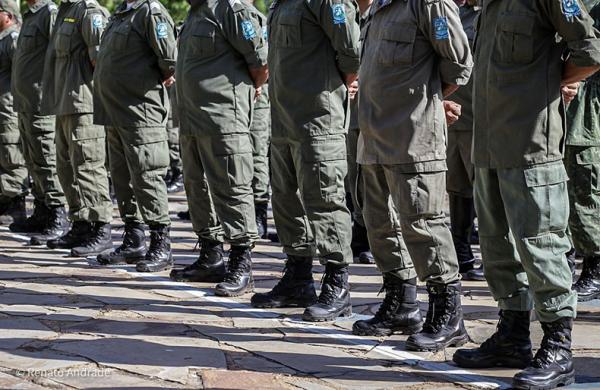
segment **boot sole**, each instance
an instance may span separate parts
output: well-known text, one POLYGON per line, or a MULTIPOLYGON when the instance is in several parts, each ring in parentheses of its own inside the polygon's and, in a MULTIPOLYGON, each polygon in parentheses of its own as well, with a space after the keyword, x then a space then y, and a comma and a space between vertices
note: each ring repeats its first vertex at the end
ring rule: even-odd
POLYGON ((201 278, 193 278, 177 277, 169 276, 170 279, 177 282, 186 282, 207 283, 218 283, 222 282, 225 276, 226 275, 223 275, 219 277, 207 278, 199 279, 201 278))
POLYGON ((254 290, 254 284, 250 283, 246 288, 239 291, 233 292, 231 291, 216 289, 216 287, 214 292, 216 296, 227 297, 236 297, 244 295, 248 293, 252 293, 254 290))
POLYGON ((112 245, 108 248, 102 249, 101 251, 97 251, 85 253, 80 253, 73 251, 73 248, 71 251, 70 256, 75 257, 86 257, 97 256, 112 251, 112 245))
POLYGON ((416 344, 409 339, 405 345, 407 350, 425 352, 436 352, 444 349, 450 347, 459 347, 465 344, 469 341, 469 337, 465 333, 465 335, 456 336, 447 342, 439 344, 431 345, 422 345, 416 344))
POLYGON ((554 389, 558 387, 572 385, 575 381, 575 372, 573 369, 571 372, 563 374, 559 376, 555 379, 549 382, 539 383, 534 383, 516 379, 513 379, 512 385, 514 389, 537 390, 547 390, 554 389))
POLYGON ((259 308, 294 308, 301 307, 306 308, 316 303, 317 302, 317 298, 310 300, 289 300, 277 302, 273 302, 257 303, 251 302, 252 307, 259 308))
POLYGON ((352 316, 352 307, 349 307, 336 314, 332 314, 325 317, 314 317, 310 315, 303 314, 302 319, 304 320, 302 321, 313 322, 328 322, 334 321, 338 318, 343 317, 348 317, 352 316))
POLYGON ((111 266, 128 265, 132 265, 136 264, 141 261, 146 257, 142 256, 141 257, 124 259, 123 261, 114 262, 108 261, 109 262, 104 262, 97 260, 97 263, 103 266, 111 266))
POLYGON ((580 302, 587 302, 595 299, 599 299, 600 297, 600 292, 585 296, 578 295, 577 299, 579 303, 580 302))
POLYGON ((158 266, 147 266, 147 265, 142 269, 136 267, 136 271, 141 273, 145 273, 160 272, 171 269, 173 265, 174 264, 166 264, 168 265, 158 266))
POLYGON ((390 336, 394 334, 411 335, 420 332, 422 329, 422 324, 417 325, 391 329, 382 330, 384 329, 379 329, 371 331, 368 329, 361 329, 353 327, 352 332, 354 335, 363 336, 374 336, 379 337, 386 336, 390 336))

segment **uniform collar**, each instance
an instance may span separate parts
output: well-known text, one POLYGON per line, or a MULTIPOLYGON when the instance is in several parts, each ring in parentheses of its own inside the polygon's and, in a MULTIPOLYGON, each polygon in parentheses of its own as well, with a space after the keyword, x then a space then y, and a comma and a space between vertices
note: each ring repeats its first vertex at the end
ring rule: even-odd
POLYGON ((125 13, 133 9, 137 9, 138 8, 144 3, 148 1, 149 0, 139 0, 135 1, 131 7, 132 8, 127 9, 127 1, 123 1, 119 7, 115 10, 115 14, 118 14, 125 13))
POLYGON ((74 4, 82 1, 84 0, 61 0, 61 4, 64 3, 74 4))
POLYGON ((16 24, 8 28, 1 32, 0 33, 0 40, 4 39, 7 36, 14 32, 18 31, 18 27, 16 24))
POLYGON ((35 13, 46 6, 50 1, 51 0, 38 0, 34 5, 30 6, 28 4, 28 8, 30 12, 35 13))

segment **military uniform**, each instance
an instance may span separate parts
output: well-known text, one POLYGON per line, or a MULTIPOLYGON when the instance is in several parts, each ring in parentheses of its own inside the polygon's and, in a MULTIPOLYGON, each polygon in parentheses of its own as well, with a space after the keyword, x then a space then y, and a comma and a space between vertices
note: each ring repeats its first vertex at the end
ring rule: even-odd
POLYGON ((177 99, 179 104, 181 149, 184 171, 184 181, 193 227, 204 247, 220 245, 224 238, 233 246, 229 259, 231 280, 226 277, 226 282, 241 281, 234 274, 242 269, 246 283, 241 284, 233 291, 222 285, 217 286, 217 293, 223 295, 238 295, 252 289, 249 258, 249 249, 257 237, 252 186, 252 147, 249 132, 254 101, 255 87, 249 69, 259 69, 266 65, 266 46, 259 11, 243 1, 203 0, 191 2, 191 9, 181 32, 177 65, 177 99))
MULTIPOLYGON (((63 217, 66 200, 57 175, 56 166, 55 125, 55 116, 40 115, 42 92, 42 79, 47 48, 51 38, 58 8, 51 0, 39 0, 23 14, 23 23, 14 58, 13 77, 13 83, 12 87, 15 103, 15 109, 19 114, 19 128, 23 145, 25 159, 34 184, 32 190, 35 200, 35 208, 31 223, 36 223, 34 217, 40 214, 38 225, 48 227, 48 221, 64 225, 63 217), (48 220, 44 222, 44 214, 48 214, 48 220), (55 221, 58 217, 62 221, 55 221)), ((32 229, 24 228, 25 232, 30 232, 36 230, 33 226, 32 229)))
POLYGON ((572 247, 566 233, 569 210, 567 188, 567 175, 562 160, 564 147, 563 108, 560 89, 565 67, 563 54, 568 50, 568 62, 575 66, 596 66, 600 64, 600 35, 593 27, 593 21, 577 0, 496 1, 488 0, 483 3, 475 44, 473 161, 475 166, 475 202, 479 223, 480 241, 485 273, 491 293, 501 308, 501 318, 497 333, 478 349, 458 352, 454 360, 462 365, 469 361, 486 362, 487 366, 503 365, 523 368, 528 363, 528 368, 514 376, 513 385, 518 388, 543 387, 550 388, 571 383, 574 379, 570 346, 572 320, 576 312, 576 295, 571 288, 572 278, 565 254, 572 247), (544 340, 531 364, 531 342, 529 338, 529 312, 533 307, 544 331, 544 340), (482 356, 495 355, 493 362, 482 356), (521 366, 511 363, 517 360, 523 362, 521 366))
MULTIPOLYGON (((567 186, 569 194, 570 206, 569 226, 574 246, 578 254, 584 257, 582 275, 573 288, 577 291, 579 301, 586 301, 600 296, 600 141, 600 74, 597 73, 581 84, 578 94, 570 104, 567 111, 567 126, 565 156, 564 160, 567 173, 570 179, 567 186)), ((595 19, 595 28, 600 29, 600 1, 590 3, 590 15, 595 19)))
POLYGON ((415 271, 411 258, 419 278, 427 283, 430 302, 430 313, 421 333, 408 339, 406 348, 433 350, 462 343, 467 339, 462 320, 458 263, 443 211, 446 163, 446 124, 442 101, 442 85, 463 85, 468 82, 472 65, 472 61, 467 38, 462 29, 456 5, 450 0, 423 2, 419 0, 400 1, 388 0, 373 5, 367 26, 363 29, 364 43, 361 59, 359 98, 359 123, 361 130, 358 142, 358 161, 361 165, 364 199, 363 211, 372 251, 380 270, 394 274, 396 278, 414 286, 415 271), (399 215, 401 230, 389 222, 388 199, 390 194, 399 215), (431 327, 430 322, 444 318, 441 328, 431 327), (440 296, 452 297, 440 305, 440 296))
MULTIPOLYGON (((316 254, 327 267, 322 290, 322 301, 312 308, 308 307, 304 314, 305 320, 318 320, 331 319, 350 312, 349 290, 347 284, 347 266, 352 260, 351 243, 351 218, 345 203, 344 179, 347 171, 345 133, 348 127, 349 113, 347 88, 343 76, 356 74, 358 66, 358 49, 359 29, 357 8, 355 2, 322 0, 289 0, 272 2, 268 21, 270 77, 269 81, 272 121, 271 166, 272 206, 279 238, 288 257, 288 272, 280 282, 289 287, 288 280, 303 281, 301 289, 305 293, 284 289, 291 299, 295 294, 302 305, 310 304, 310 298, 315 294, 311 276, 312 258, 316 254), (324 299, 336 295, 341 299, 332 300, 324 299), (297 266, 304 271, 295 270, 297 266)), ((278 304, 282 301, 266 295, 256 295, 252 304, 261 306, 278 304)), ((279 285, 271 293, 279 291, 279 285)))
POLYGON ((169 98, 171 106, 171 110, 169 112, 169 118, 167 124, 169 155, 169 172, 167 175, 167 184, 168 192, 180 192, 183 188, 183 182, 182 178, 183 166, 180 152, 179 131, 179 119, 177 107, 176 84, 173 84, 168 90, 169 98))
MULTIPOLYGON (((461 105, 461 114, 458 120, 448 128, 447 163, 448 167, 446 188, 449 196, 449 203, 452 235, 459 263, 459 270, 463 277, 483 279, 482 271, 474 268, 475 259, 471 249, 471 235, 474 228, 473 180, 474 170, 471 160, 472 130, 473 125, 472 98, 472 92, 473 84, 471 79, 468 84, 451 95, 448 99, 461 105)), ((474 6, 464 5, 458 8, 463 28, 472 47, 475 33, 475 20, 479 12, 474 6)))
POLYGON ((250 129, 250 139, 252 144, 253 164, 253 170, 252 189, 253 191, 257 226, 260 238, 266 238, 267 232, 267 210, 270 197, 269 192, 269 179, 270 175, 269 158, 269 151, 271 135, 271 119, 270 104, 268 90, 268 85, 263 85, 261 94, 256 101, 254 107, 253 116, 250 129))
MULTIPOLYGON (((168 235, 166 230, 170 223, 167 194, 164 179, 169 162, 169 155, 166 130, 169 108, 168 92, 162 81, 172 77, 175 71, 176 41, 174 24, 168 12, 160 2, 153 0, 139 0, 133 3, 123 2, 116 10, 105 29, 94 73, 95 123, 107 127, 111 175, 121 217, 128 226, 139 225, 144 222, 150 226, 153 238, 160 234, 168 235)), ((147 264, 138 264, 138 271, 154 271, 168 267, 171 263, 167 261, 150 270, 147 264)), ((147 254, 145 262, 152 261, 147 254)), ((148 252, 152 252, 154 241, 148 252)))
MULTIPOLYGON (((108 180, 105 166, 106 148, 105 142, 106 134, 102 126, 94 124, 93 117, 94 112, 92 78, 100 41, 106 22, 105 14, 95 0, 65 0, 60 3, 54 32, 47 52, 43 83, 42 114, 56 114, 56 132, 57 172, 69 205, 69 216, 76 224, 58 247, 75 247, 87 241, 89 231, 96 235, 101 234, 106 245, 109 233, 106 229, 112 218, 112 203, 109 195, 108 180)), ((48 241, 49 247, 57 247, 53 241, 48 241)))
MULTIPOLYGON (((19 213, 13 215, 15 222, 25 219, 24 197, 28 189, 28 174, 26 166, 19 132, 17 115, 13 108, 13 97, 11 91, 11 86, 13 62, 19 31, 17 23, 0 32, 0 215, 12 214, 15 206, 19 209, 19 213)), ((0 3, 1 8, 4 9, 5 5, 0 3)), ((12 15, 17 18, 17 12, 12 15)))

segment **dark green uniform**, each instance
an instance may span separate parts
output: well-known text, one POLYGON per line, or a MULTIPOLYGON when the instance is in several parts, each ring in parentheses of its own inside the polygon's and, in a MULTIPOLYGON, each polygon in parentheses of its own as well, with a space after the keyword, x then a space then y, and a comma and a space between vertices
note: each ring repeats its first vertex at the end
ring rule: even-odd
POLYGON ((565 233, 569 210, 567 191, 567 176, 562 160, 564 134, 560 92, 563 68, 563 52, 568 48, 570 61, 577 66, 592 66, 600 64, 600 35, 592 28, 593 20, 580 7, 578 1, 533 0, 484 1, 476 43, 474 81, 474 132, 473 161, 475 165, 475 201, 479 222, 481 250, 490 290, 502 310, 521 311, 535 309, 540 321, 548 323, 575 316, 577 295, 571 290, 572 277, 565 256, 571 245, 565 233), (556 34, 563 38, 558 44, 556 34))
POLYGON ((351 239, 351 218, 345 203, 344 179, 347 172, 346 134, 349 118, 347 86, 341 75, 357 73, 358 67, 359 26, 356 3, 350 1, 312 0, 287 0, 273 2, 269 17, 269 89, 271 101, 272 123, 271 161, 272 167, 272 205, 277 231, 285 253, 291 256, 311 257, 317 254, 322 262, 343 265, 352 262, 351 239))
POLYGON ((106 24, 106 18, 96 0, 65 0, 60 3, 53 35, 48 48, 44 73, 42 104, 42 114, 56 114, 56 132, 57 172, 69 205, 69 213, 72 220, 107 223, 112 220, 112 203, 109 195, 107 174, 105 166, 106 148, 104 127, 94 124, 93 117, 94 112, 92 79, 93 75, 93 64, 96 60, 101 36, 106 24))
POLYGON ((166 130, 169 107, 168 91, 161 81, 173 76, 175 68, 176 45, 174 24, 166 9, 157 0, 139 0, 131 4, 124 2, 116 10, 105 30, 98 55, 94 78, 95 110, 94 119, 96 124, 107 126, 111 174, 121 216, 126 223, 139 223, 143 221, 150 225, 169 225, 168 200, 164 178, 169 162, 169 155, 166 130))
POLYGON ((269 150, 271 135, 271 119, 270 104, 268 90, 268 85, 262 86, 262 93, 256 101, 254 107, 253 116, 250 129, 250 137, 252 145, 253 157, 253 174, 252 187, 254 195, 254 204, 267 204, 269 200, 269 150))
MULTIPOLYGON (((568 187, 570 203, 570 209, 569 226, 576 251, 585 258, 600 256, 600 73, 597 73, 582 83, 577 96, 569 105, 567 113, 567 130, 565 156, 565 165, 569 178, 568 187)), ((595 19, 595 27, 600 30, 600 2, 596 2, 595 6, 590 9, 590 15, 595 19)))
POLYGON ((446 125, 442 103, 442 84, 463 85, 468 82, 472 61, 467 38, 463 31, 454 3, 447 1, 424 2, 415 1, 387 1, 372 6, 370 23, 362 30, 365 36, 359 80, 359 120, 361 131, 358 143, 358 161, 361 165, 364 199, 364 216, 372 251, 379 268, 384 272, 395 272, 403 281, 415 276, 411 256, 420 279, 430 284, 449 284, 458 280, 458 263, 443 211, 446 163, 446 125), (390 194, 399 215, 401 228, 390 223, 388 201, 390 194), (442 24, 439 32, 435 23, 442 24), (407 246, 410 257, 406 255, 407 246))
POLYGON ((181 148, 184 170, 184 180, 193 226, 200 239, 214 242, 223 241, 223 235, 232 245, 249 247, 257 238, 252 186, 252 146, 249 133, 255 90, 248 68, 262 68, 266 63, 266 44, 258 11, 243 1, 207 0, 193 2, 179 39, 179 50, 177 62, 177 95, 179 107, 181 148))
POLYGON ((51 38, 58 8, 51 0, 40 0, 23 13, 23 23, 13 61, 13 81, 12 88, 14 97, 15 109, 19 114, 19 128, 23 145, 24 153, 28 168, 33 180, 33 194, 37 202, 48 207, 61 207, 65 205, 66 200, 56 172, 55 121, 55 116, 40 115, 40 108, 42 93, 42 79, 47 48, 51 38))
POLYGON ((172 171, 175 170, 181 172, 183 168, 180 152, 179 131, 179 119, 177 105, 176 83, 168 88, 171 107, 167 124, 169 154, 169 165, 172 171))
POLYGON ((17 114, 13 108, 13 98, 11 90, 11 83, 14 54, 16 49, 19 30, 16 24, 0 32, 0 204, 7 204, 14 198, 27 193, 27 186, 28 174, 25 162, 19 131, 17 114))

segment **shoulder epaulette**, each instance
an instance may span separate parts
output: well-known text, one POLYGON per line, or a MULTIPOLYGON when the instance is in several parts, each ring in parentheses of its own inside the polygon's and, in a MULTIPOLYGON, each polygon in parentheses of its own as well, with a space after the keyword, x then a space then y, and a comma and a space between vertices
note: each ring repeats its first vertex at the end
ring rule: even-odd
POLYGON ((155 1, 151 1, 149 4, 150 10, 152 15, 158 15, 163 13, 162 6, 159 2, 155 1))
POLYGON ((96 0, 85 0, 86 9, 87 8, 99 8, 99 5, 96 0))
POLYGON ((57 5, 53 2, 49 2, 47 6, 50 11, 53 12, 57 11, 58 9, 57 5))
POLYGON ((230 6, 234 12, 238 12, 244 10, 244 7, 242 3, 242 0, 228 0, 228 2, 230 6))

